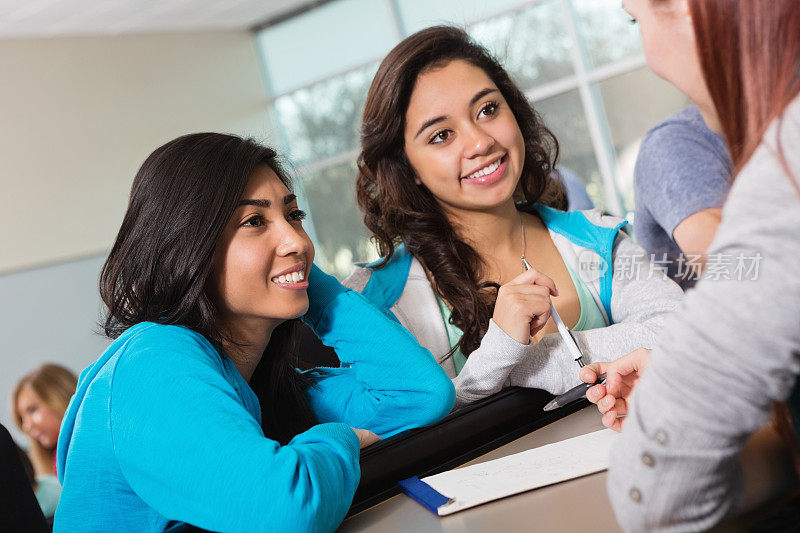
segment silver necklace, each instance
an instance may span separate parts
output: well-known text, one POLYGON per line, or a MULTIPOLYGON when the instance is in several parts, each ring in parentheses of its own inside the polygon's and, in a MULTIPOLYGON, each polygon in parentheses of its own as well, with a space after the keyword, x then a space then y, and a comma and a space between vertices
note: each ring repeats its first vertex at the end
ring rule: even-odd
POLYGON ((532 267, 526 259, 525 254, 526 247, 525 232, 524 221, 521 213, 518 211, 519 216, 521 225, 522 239, 522 248, 521 259, 523 270, 523 272, 531 269, 532 267))

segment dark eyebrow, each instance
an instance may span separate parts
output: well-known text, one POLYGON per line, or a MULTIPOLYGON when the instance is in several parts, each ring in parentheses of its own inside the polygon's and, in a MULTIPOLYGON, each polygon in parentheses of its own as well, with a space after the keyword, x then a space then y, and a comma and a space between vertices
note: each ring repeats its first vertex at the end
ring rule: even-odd
POLYGON ((489 88, 485 88, 477 93, 470 101, 470 107, 472 106, 487 95, 493 92, 498 92, 498 89, 489 88))
POLYGON ((258 207, 267 208, 271 205, 270 200, 264 199, 242 199, 237 202, 237 207, 249 205, 258 207))
MULTIPOLYGON (((243 206, 249 205, 263 208, 267 208, 271 206, 271 201, 267 199, 240 199, 237 204, 237 208, 243 206)), ((296 195, 291 193, 282 198, 284 205, 287 205, 296 199, 296 195)))
MULTIPOLYGON (((444 121, 448 117, 444 116, 438 116, 427 121, 423 124, 415 135, 415 139, 426 129, 431 126, 437 123, 444 121)), ((493 92, 497 92, 498 89, 489 88, 485 88, 480 91, 470 100, 469 104, 470 108, 472 106, 487 95, 493 92)))
POLYGON ((431 126, 437 123, 444 121, 448 117, 444 116, 439 116, 425 122, 420 128, 416 134, 415 139, 426 129, 431 126))

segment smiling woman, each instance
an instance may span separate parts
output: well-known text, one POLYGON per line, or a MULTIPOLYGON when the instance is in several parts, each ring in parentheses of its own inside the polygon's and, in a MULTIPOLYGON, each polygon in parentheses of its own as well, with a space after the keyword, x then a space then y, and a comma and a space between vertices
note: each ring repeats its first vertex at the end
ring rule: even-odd
POLYGON ((359 480, 359 448, 380 438, 439 420, 453 407, 453 387, 443 371, 411 335, 360 296, 314 266, 314 248, 302 225, 303 214, 273 150, 234 136, 206 133, 183 136, 155 150, 142 166, 134 181, 127 213, 101 275, 101 295, 108 308, 104 331, 115 342, 83 372, 61 428, 57 466, 64 488, 55 521, 55 531, 161 531, 178 521, 218 532, 271 528, 279 530, 333 530, 345 515, 359 480), (339 355, 343 367, 297 371, 294 330, 300 317, 339 355))
POLYGON ((423 185, 439 200, 450 215, 457 218, 475 210, 491 208, 512 197, 518 181, 507 178, 521 175, 525 153, 524 139, 514 116, 503 96, 484 71, 463 60, 455 60, 444 66, 420 76, 411 97, 406 115, 405 150, 409 161, 416 171, 414 179, 417 185, 423 185), (449 114, 430 119, 425 118, 435 109, 451 110, 449 114), (462 154, 451 146, 466 143, 468 153, 462 154), (458 101, 463 106, 460 110, 448 102, 458 101), (414 133, 420 123, 421 127, 414 133))
POLYGON ((257 354, 265 348, 270 333, 282 322, 302 316, 309 307, 306 279, 314 258, 314 247, 301 225, 305 213, 298 208, 296 198, 272 168, 262 165, 253 172, 230 220, 219 239, 213 258, 209 289, 220 308, 219 323, 231 338, 246 340, 254 352, 242 362, 239 370, 248 381, 258 361, 257 354))
POLYGON ((567 213, 556 175, 559 143, 499 63, 458 28, 443 26, 424 29, 399 43, 382 62, 369 89, 363 118, 357 192, 365 223, 374 236, 384 258, 376 264, 360 267, 344 282, 392 313, 434 355, 456 384, 457 405, 467 404, 513 384, 561 393, 578 383, 578 367, 549 317, 551 302, 570 328, 587 359, 616 358, 652 342, 667 312, 673 310, 682 296, 679 287, 648 265, 642 250, 619 230, 626 222, 591 211, 567 213))

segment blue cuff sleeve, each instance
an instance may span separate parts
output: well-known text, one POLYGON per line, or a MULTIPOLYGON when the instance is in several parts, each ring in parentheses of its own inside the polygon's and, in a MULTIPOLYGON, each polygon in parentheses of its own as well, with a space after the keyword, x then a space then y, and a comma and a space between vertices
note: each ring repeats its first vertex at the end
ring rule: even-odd
MULTIPOLYGON (((384 437, 412 428, 432 423, 445 416, 453 406, 455 394, 452 382, 433 357, 402 325, 389 318, 361 294, 351 290, 345 290, 339 293, 320 310, 316 309, 310 325, 323 343, 335 349, 344 368, 325 369, 320 380, 306 392, 311 406, 320 422, 335 421, 344 422, 351 426, 371 430, 384 437)), ((323 296, 329 296, 335 291, 329 290, 323 296)))
POLYGON ((303 320, 313 328, 319 323, 327 306, 340 294, 348 290, 333 276, 326 273, 317 266, 313 264, 309 273, 309 286, 307 290, 309 301, 309 308, 303 320))

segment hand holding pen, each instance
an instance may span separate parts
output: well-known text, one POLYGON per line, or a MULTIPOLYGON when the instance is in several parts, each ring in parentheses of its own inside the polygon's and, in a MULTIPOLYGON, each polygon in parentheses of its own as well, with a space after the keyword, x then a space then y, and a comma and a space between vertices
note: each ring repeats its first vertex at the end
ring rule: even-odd
POLYGON ((550 296, 559 296, 553 280, 533 268, 524 272, 499 288, 492 319, 505 333, 521 344, 530 344, 530 338, 545 326, 551 315, 550 296))
MULTIPOLYGON (((549 295, 539 290, 543 297, 537 300, 536 315, 523 317, 530 321, 530 336, 534 335, 547 322, 548 318, 552 318, 561 337, 568 351, 580 368, 584 368, 583 354, 571 332, 561 319, 557 310, 550 300, 549 295), (542 310, 549 303, 549 313, 542 310), (539 325, 534 328, 535 323, 539 325)), ((594 370, 589 370, 593 375, 592 380, 577 386, 558 396, 543 407, 545 411, 553 410, 570 404, 586 396, 588 390, 601 385, 605 382, 605 376, 602 376, 594 370)), ((551 279, 533 270, 523 254, 522 260, 523 268, 523 273, 506 285, 512 285, 519 280, 526 279, 530 276, 536 276, 529 279, 543 279, 540 284, 551 288, 552 296, 559 296, 551 279)), ((498 293, 498 305, 501 299, 498 293)), ((493 317, 496 323, 497 318, 493 317)))
POLYGON ((587 384, 594 384, 602 374, 606 374, 605 382, 591 386, 586 392, 587 399, 597 405, 598 410, 603 414, 602 421, 603 425, 617 431, 621 431, 624 418, 628 411, 628 400, 640 377, 649 362, 650 350, 644 348, 640 348, 612 362, 599 362, 584 366, 580 371, 580 378, 587 384))

